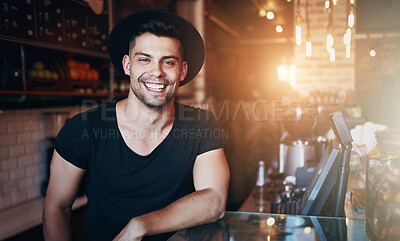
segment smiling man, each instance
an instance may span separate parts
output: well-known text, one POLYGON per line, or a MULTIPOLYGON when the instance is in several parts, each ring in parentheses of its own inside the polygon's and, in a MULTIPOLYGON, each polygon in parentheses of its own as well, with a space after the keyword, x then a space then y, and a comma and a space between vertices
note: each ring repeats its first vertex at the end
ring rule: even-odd
POLYGON ((216 121, 210 113, 199 109, 175 103, 175 97, 179 87, 193 79, 201 69, 204 59, 204 43, 199 33, 188 21, 174 14, 159 10, 152 10, 134 13, 121 20, 112 30, 109 40, 109 55, 116 69, 130 80, 130 90, 127 98, 116 103, 107 104, 77 115, 64 126, 58 135, 51 165, 50 180, 45 200, 44 215, 44 235, 46 240, 70 240, 69 223, 71 207, 83 174, 88 172, 87 189, 86 194, 88 198, 85 220, 85 240, 166 240, 172 235, 172 231, 217 220, 224 215, 229 179, 229 170, 219 136, 208 135, 218 129, 216 121), (98 131, 106 133, 118 133, 115 135, 97 136, 98 131), (191 132, 204 133, 200 135, 186 135, 191 132))

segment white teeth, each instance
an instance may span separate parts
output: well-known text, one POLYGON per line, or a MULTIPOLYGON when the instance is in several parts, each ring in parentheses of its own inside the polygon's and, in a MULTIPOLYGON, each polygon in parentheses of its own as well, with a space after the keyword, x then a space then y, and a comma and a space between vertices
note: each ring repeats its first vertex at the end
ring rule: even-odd
POLYGON ((163 90, 166 86, 167 85, 161 84, 149 83, 145 83, 145 86, 151 90, 160 91, 158 90, 163 90))

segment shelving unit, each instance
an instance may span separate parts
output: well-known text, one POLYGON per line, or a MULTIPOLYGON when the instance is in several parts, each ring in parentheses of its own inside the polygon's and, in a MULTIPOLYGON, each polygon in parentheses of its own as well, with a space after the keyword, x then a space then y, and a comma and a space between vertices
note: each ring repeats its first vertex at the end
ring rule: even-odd
POLYGON ((107 52, 107 39, 113 20, 112 9, 113 1, 102 1, 102 12, 95 13, 95 9, 91 9, 87 2, 80 0, 72 1, 68 0, 44 2, 40 0, 18 2, 6 2, 0 9, 0 67, 0 108, 25 108, 25 104, 31 105, 30 100, 32 99, 41 106, 46 106, 46 101, 51 99, 62 105, 63 100, 82 98, 105 99, 124 98, 128 93, 121 93, 114 90, 115 74, 107 52), (98 76, 97 81, 90 79, 89 74, 81 69, 76 69, 81 74, 77 77, 72 75, 71 67, 67 65, 67 60, 75 59, 78 64, 90 64, 91 70, 96 71, 98 76), (31 76, 34 61, 45 64, 40 73, 42 76, 44 71, 54 73, 54 77, 31 76))

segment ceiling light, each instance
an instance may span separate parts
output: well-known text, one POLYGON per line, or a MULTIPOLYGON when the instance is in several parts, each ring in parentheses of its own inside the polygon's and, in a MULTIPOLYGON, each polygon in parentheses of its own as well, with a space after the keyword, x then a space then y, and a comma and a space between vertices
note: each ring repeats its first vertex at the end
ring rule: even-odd
POLYGON ((312 45, 311 41, 307 41, 306 44, 306 55, 307 57, 311 57, 312 53, 312 45))
POLYGON ((348 16, 348 25, 351 29, 354 25, 354 21, 355 19, 354 14, 355 13, 351 12, 350 13, 348 16))
POLYGON ((272 11, 268 11, 266 14, 267 19, 271 20, 274 19, 274 13, 272 11))
POLYGON ((326 0, 325 3, 325 8, 328 9, 329 9, 330 5, 330 1, 328 0, 326 0))
POLYGON ((283 32, 283 27, 281 25, 277 25, 276 27, 276 31, 279 33, 283 32))
POLYGON ((370 56, 373 57, 377 56, 376 55, 375 49, 374 51, 373 48, 370 52, 370 56))
POLYGON ((335 49, 333 48, 331 48, 329 52, 330 56, 330 60, 331 62, 335 62, 335 49))
POLYGON ((297 25, 296 25, 295 29, 296 35, 295 34, 296 38, 296 44, 297 46, 301 46, 301 26, 297 25))
POLYGON ((346 57, 349 58, 351 57, 351 45, 349 44, 347 45, 346 46, 346 57))
POLYGON ((259 16, 261 17, 265 17, 266 15, 266 11, 264 9, 260 9, 259 12, 259 16))

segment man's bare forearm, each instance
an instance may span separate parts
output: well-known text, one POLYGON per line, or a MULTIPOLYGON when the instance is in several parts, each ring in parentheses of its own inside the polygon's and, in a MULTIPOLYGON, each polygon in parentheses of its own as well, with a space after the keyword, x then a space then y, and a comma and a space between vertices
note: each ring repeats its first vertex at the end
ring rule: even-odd
POLYGON ((136 219, 142 222, 147 236, 148 235, 164 232, 172 231, 206 223, 215 221, 219 218, 223 216, 225 208, 225 198, 218 194, 215 190, 209 189, 205 189, 191 194, 180 199, 163 209, 149 214, 138 217, 136 219))
POLYGON ((47 241, 51 241, 55 240, 60 241, 67 241, 71 240, 70 229, 70 218, 71 214, 70 209, 64 209, 53 207, 45 207, 43 215, 43 227, 44 239, 47 241))
POLYGON ((226 197, 215 190, 211 189, 206 189, 197 191, 180 199, 163 209, 134 218, 129 223, 115 240, 127 240, 131 237, 133 239, 139 237, 137 240, 144 236, 167 232, 173 231, 198 225, 215 221, 223 217, 225 209, 226 197))

